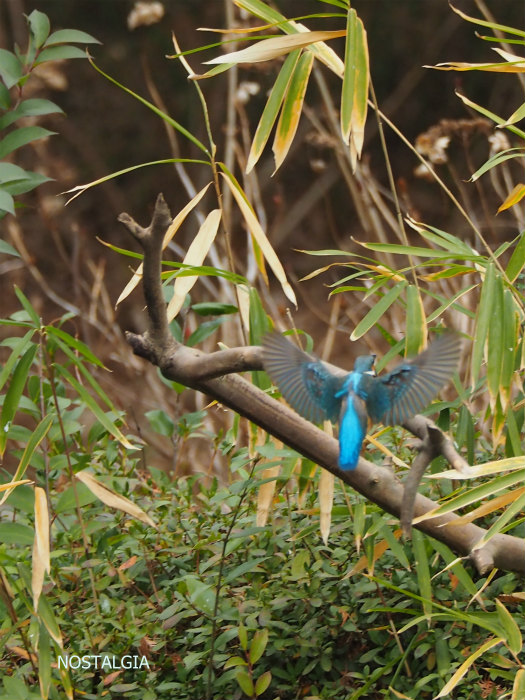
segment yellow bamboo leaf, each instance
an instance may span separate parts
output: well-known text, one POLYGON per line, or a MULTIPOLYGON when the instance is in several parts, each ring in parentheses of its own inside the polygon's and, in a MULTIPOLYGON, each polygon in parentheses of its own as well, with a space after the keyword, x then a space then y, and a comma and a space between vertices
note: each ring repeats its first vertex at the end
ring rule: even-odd
POLYGON ((505 471, 513 471, 525 468, 525 456, 507 458, 473 466, 466 472, 461 472, 453 469, 438 473, 426 474, 424 478, 433 479, 448 479, 461 480, 478 478, 493 475, 500 475, 505 471))
POLYGON ((468 671, 476 659, 495 646, 503 642, 504 640, 500 638, 494 638, 489 640, 480 647, 464 661, 450 679, 441 690, 437 696, 433 700, 449 695, 451 691, 455 688, 461 679, 468 671))
POLYGON ((275 494, 276 480, 280 473, 280 466, 278 465, 264 469, 260 475, 261 479, 270 479, 259 487, 257 498, 257 503, 256 524, 259 528, 265 526, 268 520, 271 505, 275 494))
POLYGON ((17 486, 32 483, 30 479, 25 479, 23 480, 13 481, 3 484, 0 485, 0 492, 9 489, 11 489, 17 486))
POLYGON ((300 57, 294 70, 290 80, 277 126, 273 147, 273 151, 275 158, 275 172, 283 162, 287 154, 295 136, 302 111, 306 90, 314 59, 313 54, 306 52, 300 57))
MULTIPOLYGON (((208 183, 202 190, 198 192, 184 208, 175 216, 166 233, 163 241, 162 248, 164 250, 172 239, 188 215, 196 206, 205 194, 211 183, 208 183)), ((141 263, 121 293, 116 303, 117 306, 122 301, 131 293, 140 282, 142 278, 143 264, 141 263)))
POLYGON ((331 521, 331 516, 333 504, 334 486, 335 477, 332 473, 322 468, 321 470, 319 482, 320 524, 320 532, 324 543, 327 544, 330 531, 331 521))
POLYGON ((470 71, 477 70, 486 72, 509 73, 525 73, 525 61, 518 59, 518 62, 514 64, 504 63, 479 63, 457 62, 448 62, 440 63, 434 66, 424 66, 439 70, 446 71, 470 71))
POLYGON ((369 83, 369 59, 366 33, 362 22, 358 17, 354 9, 350 8, 348 12, 344 70, 341 97, 341 111, 340 116, 342 137, 345 143, 351 145, 352 165, 355 170, 356 159, 360 157, 364 140, 364 127, 366 120, 369 83))
MULTIPOLYGON (((387 540, 383 540, 374 545, 373 552, 373 561, 371 562, 366 554, 362 555, 355 565, 342 579, 346 579, 364 570, 368 569, 369 573, 373 574, 375 563, 389 548, 389 544, 387 540)), ((394 534, 398 540, 402 531, 398 529, 394 534)))
POLYGON ((513 502, 525 493, 525 488, 520 488, 491 499, 472 511, 465 515, 457 518, 447 523, 447 527, 452 526, 463 526, 500 509, 513 502))
POLYGON ((227 174, 222 173, 224 178, 230 188, 248 228, 248 229, 261 249, 265 259, 280 283, 284 293, 293 304, 297 306, 296 298, 292 288, 288 281, 283 267, 247 200, 240 189, 227 174))
POLYGON ((35 487, 35 534, 32 553, 32 590, 34 610, 38 611, 38 603, 42 590, 45 572, 50 573, 50 556, 49 533, 49 518, 46 493, 41 487, 35 487))
MULTIPOLYGON (((187 252, 182 262, 187 265, 196 266, 200 266, 203 262, 214 242, 219 226, 221 218, 221 209, 216 209, 209 213, 189 247, 187 252)), ((176 277, 174 284, 174 293, 168 305, 167 311, 168 321, 173 320, 179 312, 184 302, 186 295, 192 288, 195 284, 198 278, 197 276, 188 276, 186 277, 176 277)))
POLYGON ((525 197, 525 184, 521 183, 517 183, 504 201, 500 206, 497 211, 497 214, 515 205, 525 197))
POLYGON ((80 481, 96 496, 106 505, 126 513, 146 524, 157 529, 156 523, 138 506, 128 499, 114 491, 100 482, 89 472, 85 470, 76 473, 75 476, 80 481))
POLYGON ((289 54, 280 70, 274 85, 271 90, 265 107, 262 114, 253 139, 248 158, 245 172, 248 173, 251 171, 261 155, 276 121, 284 99, 288 89, 289 84, 300 56, 300 48, 289 54))
POLYGON ((327 30, 323 31, 308 31, 285 35, 262 40, 247 48, 219 56, 204 63, 212 65, 227 63, 231 64, 246 63, 256 63, 271 60, 287 54, 295 49, 305 47, 313 43, 340 37, 345 35, 345 30, 340 30, 330 31, 327 30))

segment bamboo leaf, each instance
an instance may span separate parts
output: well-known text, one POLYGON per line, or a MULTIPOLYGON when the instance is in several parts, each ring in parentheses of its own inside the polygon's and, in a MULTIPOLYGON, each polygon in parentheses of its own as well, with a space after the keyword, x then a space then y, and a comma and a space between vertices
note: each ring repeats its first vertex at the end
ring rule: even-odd
POLYGON ((277 127, 273 147, 273 151, 275 158, 275 173, 285 159, 296 133, 302 111, 307 86, 313 63, 313 55, 307 51, 300 57, 294 69, 290 80, 277 127))
POLYGON ((485 173, 494 167, 510 159, 517 158, 524 158, 525 154, 525 150, 522 148, 512 148, 497 153, 486 161, 471 177, 470 181, 474 182, 485 173))
POLYGON ((406 283, 399 283, 388 291, 372 308, 358 324, 349 338, 353 341, 357 340, 365 334, 371 327, 375 325, 397 299, 406 286, 406 283))
POLYGON ((468 657, 459 667, 435 698, 435 700, 449 695, 452 690, 456 687, 459 682, 468 671, 475 661, 478 658, 484 654, 490 649, 504 641, 500 638, 497 637, 490 639, 486 642, 468 657))
POLYGON ((275 492, 276 484, 276 480, 279 476, 281 469, 280 465, 268 467, 261 472, 260 477, 263 481, 258 490, 257 501, 256 526, 261 527, 267 524, 270 508, 272 504, 275 492))
POLYGON ((506 275, 511 283, 513 283, 522 271, 525 265, 525 232, 522 232, 506 268, 506 275))
MULTIPOLYGON (((307 27, 299 22, 287 20, 285 16, 269 6, 261 0, 234 0, 237 6, 256 16, 261 18, 274 25, 278 25, 282 31, 288 34, 292 34, 309 31, 307 27)), ((343 63, 337 54, 327 45, 323 42, 319 42, 308 46, 307 50, 313 53, 315 57, 323 63, 338 76, 342 77, 344 69, 343 63)))
MULTIPOLYGON (((491 400, 492 409, 494 413, 495 400, 499 395, 503 348, 504 319, 503 294, 503 281, 500 275, 496 273, 491 289, 491 311, 488 317, 489 321, 487 331, 487 383, 491 400)), ((483 303, 483 298, 480 302, 480 308, 483 303)))
POLYGON ((126 513, 146 524, 156 529, 157 527, 152 519, 138 506, 128 499, 114 491, 96 479, 89 471, 83 470, 75 474, 75 477, 106 505, 126 513))
POLYGON ((494 300, 495 272, 494 265, 490 262, 486 269, 481 292, 480 300, 476 316, 475 331, 471 362, 471 381, 474 386, 478 379, 484 354, 485 346, 488 334, 489 327, 492 316, 493 300, 494 300))
POLYGON ((289 84, 292 75, 300 55, 300 50, 298 49, 289 54, 284 63, 272 88, 255 133, 248 158, 246 169, 246 173, 250 172, 259 159, 263 151, 276 120, 289 84))
POLYGON ((497 214, 513 206, 522 200, 525 195, 525 184, 521 183, 517 183, 513 188, 502 204, 500 206, 497 211, 497 214))
POLYGON ((6 489, 6 492, 0 500, 0 506, 6 501, 12 491, 18 484, 25 472, 34 452, 47 433, 51 426, 53 419, 51 414, 43 418, 32 433, 27 443, 21 458, 11 482, 3 485, 2 490, 6 489))
POLYGON ((406 339, 405 356, 409 357, 417 354, 425 348, 427 335, 427 329, 424 309, 419 289, 414 285, 408 285, 406 290, 407 294, 406 327, 406 339))
POLYGON ((26 383, 27 377, 37 350, 37 345, 33 343, 18 361, 14 370, 8 390, 5 396, 0 417, 0 455, 4 454, 7 441, 8 431, 17 411, 21 396, 26 383))
POLYGON ((321 469, 318 486, 320 510, 320 530, 323 541, 326 545, 328 541, 330 530, 332 509, 333 505, 334 487, 335 478, 333 474, 324 469, 321 469))
POLYGON ((240 187, 231 173, 223 173, 223 177, 230 188, 250 232, 261 249, 265 259, 280 283, 284 293, 293 304, 297 306, 296 298, 292 288, 288 281, 283 267, 246 198, 240 187))
MULTIPOLYGON (((221 209, 216 209, 209 213, 190 245, 183 261, 184 265, 193 265, 197 266, 201 265, 213 244, 221 221, 221 209)), ((198 280, 198 276, 189 276, 185 277, 179 276, 175 278, 173 295, 168 305, 167 311, 168 321, 171 322, 177 315, 182 307, 186 296, 198 280)))
POLYGON ((42 590, 45 572, 50 573, 50 555, 49 532, 49 518, 46 493, 43 488, 35 487, 35 532, 32 555, 32 587, 33 603, 35 611, 38 609, 38 603, 42 590))
POLYGON ((345 35, 345 30, 324 30, 322 31, 308 31, 292 34, 264 39, 244 49, 226 54, 205 62, 207 64, 214 65, 226 63, 257 63, 275 59, 287 54, 296 49, 306 47, 313 43, 343 36, 345 35))
POLYGON ((344 70, 341 97, 341 112, 340 117, 342 137, 345 143, 351 145, 351 152, 353 168, 355 169, 356 160, 360 157, 364 139, 364 129, 367 113, 367 105, 369 85, 369 61, 367 39, 363 24, 353 8, 348 9, 344 70))

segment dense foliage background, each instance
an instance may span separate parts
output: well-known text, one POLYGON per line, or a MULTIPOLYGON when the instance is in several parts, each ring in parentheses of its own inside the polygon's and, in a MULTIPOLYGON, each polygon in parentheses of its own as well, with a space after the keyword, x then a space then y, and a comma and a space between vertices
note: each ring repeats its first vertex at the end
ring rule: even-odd
MULTIPOLYGON (((354 173, 336 131, 341 79, 315 65, 299 125, 286 160, 276 172, 269 145, 249 178, 243 174, 253 136, 283 59, 245 65, 198 83, 206 101, 205 112, 185 69, 173 56, 172 30, 184 52, 222 39, 219 35, 198 32, 196 27, 256 26, 265 22, 238 11, 231 2, 190 0, 167 3, 159 23, 128 29, 131 2, 9 0, 0 9, 0 46, 8 52, 28 46, 28 15, 34 43, 44 21, 34 10, 47 14, 52 30, 75 28, 101 41, 99 45, 71 33, 63 42, 87 48, 107 80, 86 60, 46 61, 11 86, 27 99, 48 99, 62 109, 22 115, 21 128, 39 126, 55 132, 6 154, 3 160, 51 179, 12 191, 19 208, 1 220, 2 369, 0 373, 2 482, 30 480, 0 492, 0 525, 0 676, 4 699, 52 697, 303 698, 414 697, 498 698, 523 689, 523 595, 516 575, 495 570, 481 578, 445 546, 415 531, 412 542, 402 542, 396 521, 337 481, 329 510, 332 525, 318 534, 327 504, 320 470, 195 393, 162 379, 154 368, 131 354, 122 331, 142 331, 146 324, 140 287, 114 307, 137 262, 117 249, 134 248, 116 216, 124 210, 146 225, 160 190, 176 215, 210 179, 210 169, 194 163, 168 163, 129 171, 89 189, 65 208, 66 190, 141 163, 175 158, 198 159, 211 132, 218 156, 239 179, 299 300, 292 322, 309 333, 323 358, 347 368, 365 348, 394 357, 406 332, 415 348, 420 333, 444 320, 473 341, 453 390, 442 398, 439 421, 474 466, 501 459, 493 473, 467 484, 444 479, 425 482, 421 490, 435 500, 447 499, 480 524, 523 537, 522 472, 524 405, 523 387, 524 217, 521 203, 495 214, 520 177, 520 160, 510 159, 473 182, 467 180, 494 153, 494 134, 507 134, 501 149, 524 146, 520 129, 495 131, 491 114, 506 119, 523 104, 523 74, 433 71, 422 67, 446 61, 487 62, 501 60, 445 2, 352 2, 367 31, 373 89, 380 109, 428 159, 456 199, 418 169, 418 158, 392 130, 385 128, 385 145, 373 114, 369 113, 361 162, 354 173), (151 669, 60 671, 58 653, 146 656, 151 669), (390 166, 403 217, 426 225, 407 227, 403 240, 388 172, 390 166), (514 347, 508 366, 497 362, 496 336, 514 347), (42 532, 51 521, 51 565, 47 572, 42 532), (489 112, 485 117, 456 97, 456 90, 489 112), (194 137, 193 143, 158 113, 170 115, 194 137), (398 289, 380 316, 377 303, 398 289), (330 250, 319 260, 303 250, 330 250), (128 91, 155 104, 156 114, 128 91), (357 327, 357 351, 347 341, 357 327)), ((231 346, 256 341, 271 317, 278 327, 290 326, 289 302, 275 278, 265 285, 261 257, 225 187, 221 204, 231 239, 218 238, 208 265, 229 270, 230 277, 201 277, 172 328, 178 339, 210 350, 221 340, 231 346), (237 271, 251 287, 250 337, 243 339, 227 246, 237 271)), ((513 0, 458 2, 461 11, 522 29, 522 8, 513 0)), ((212 187, 182 224, 169 254, 182 261, 208 210, 218 205, 212 187)), ((412 458, 407 434, 398 427, 381 436, 384 452, 368 447, 366 457, 381 463, 385 452, 401 472, 412 458)), ((343 2, 283 0, 278 9, 289 18, 343 10, 343 2)), ((185 57, 197 74, 223 49, 215 46, 185 57)), ((310 29, 342 29, 345 18, 314 16, 304 20, 310 29)), ((344 37, 328 43, 342 57, 344 37)), ((446 467, 442 457, 431 466, 435 475, 446 467)))

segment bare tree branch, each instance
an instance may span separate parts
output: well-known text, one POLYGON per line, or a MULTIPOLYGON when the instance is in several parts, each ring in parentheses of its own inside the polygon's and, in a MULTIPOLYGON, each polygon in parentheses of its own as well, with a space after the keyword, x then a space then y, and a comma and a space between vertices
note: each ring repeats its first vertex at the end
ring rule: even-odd
MULTIPOLYGON (((236 373, 263 369, 261 347, 246 347, 224 350, 209 354, 180 344, 171 337, 166 320, 166 309, 161 286, 161 250, 163 235, 169 224, 169 212, 161 194, 157 201, 151 225, 145 230, 124 213, 119 217, 144 248, 143 286, 151 328, 145 335, 127 334, 127 338, 134 352, 160 368, 165 377, 202 392, 255 423, 290 447, 334 474, 368 499, 396 517, 404 513, 403 524, 407 530, 413 515, 418 517, 436 508, 436 503, 416 492, 423 471, 436 454, 442 454, 454 468, 463 471, 470 467, 458 453, 450 440, 427 418, 418 415, 406 422, 405 427, 422 441, 421 451, 414 461, 416 470, 413 476, 409 476, 408 489, 404 487, 391 470, 374 464, 361 457, 355 471, 341 471, 338 466, 338 442, 281 403, 275 400, 236 373)), ((525 541, 509 535, 496 535, 488 544, 476 550, 476 546, 487 531, 472 523, 460 527, 453 527, 454 514, 448 514, 417 523, 418 529, 444 543, 460 556, 469 558, 481 575, 494 568, 525 573, 525 541)))

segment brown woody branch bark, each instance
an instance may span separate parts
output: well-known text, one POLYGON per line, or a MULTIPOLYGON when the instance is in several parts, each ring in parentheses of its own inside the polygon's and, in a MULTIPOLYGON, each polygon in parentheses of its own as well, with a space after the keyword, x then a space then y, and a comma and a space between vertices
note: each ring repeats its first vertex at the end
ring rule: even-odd
MULTIPOLYGON (((361 458, 355 471, 343 471, 338 468, 338 442, 281 403, 272 398, 236 373, 263 369, 260 347, 242 347, 209 354, 177 343, 169 332, 161 286, 161 249, 164 234, 170 222, 169 211, 163 197, 159 194, 150 226, 144 229, 125 213, 118 218, 141 244, 144 250, 143 284, 150 327, 144 335, 127 333, 127 339, 135 353, 159 367, 165 377, 202 392, 255 423, 290 447, 337 476, 368 499, 396 517, 403 515, 403 528, 408 532, 413 516, 420 516, 435 508, 438 504, 416 492, 424 470, 437 454, 442 454, 456 470, 468 470, 468 465, 456 451, 452 442, 427 417, 415 416, 404 426, 421 440, 420 451, 414 462, 415 469, 409 476, 406 490, 390 469, 379 466, 361 458)), ((486 545, 476 550, 476 545, 487 532, 475 523, 457 527, 450 524, 455 518, 453 513, 417 523, 418 529, 444 543, 458 555, 470 559, 481 575, 496 567, 505 571, 525 572, 525 541, 509 535, 497 535, 486 545)))

